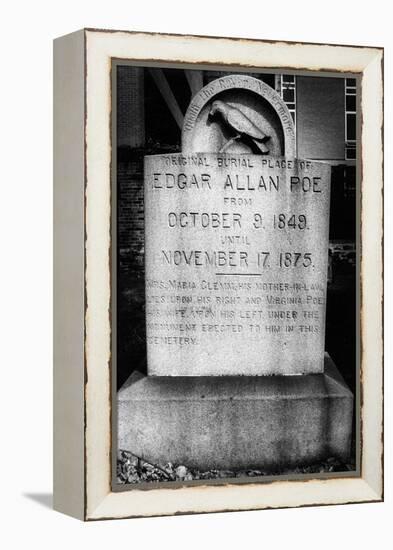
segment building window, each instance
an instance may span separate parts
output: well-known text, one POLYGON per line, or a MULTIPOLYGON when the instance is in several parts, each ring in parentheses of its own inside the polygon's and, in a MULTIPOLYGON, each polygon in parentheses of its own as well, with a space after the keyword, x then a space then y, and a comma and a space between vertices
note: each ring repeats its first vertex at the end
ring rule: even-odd
POLYGON ((345 166, 343 170, 343 183, 344 199, 351 199, 355 197, 356 191, 356 166, 345 166))
POLYGON ((348 160, 356 160, 356 78, 346 78, 345 81, 345 158, 348 160))
POLYGON ((290 113, 292 117, 295 127, 296 125, 296 79, 294 75, 279 75, 280 79, 278 83, 278 90, 290 113))

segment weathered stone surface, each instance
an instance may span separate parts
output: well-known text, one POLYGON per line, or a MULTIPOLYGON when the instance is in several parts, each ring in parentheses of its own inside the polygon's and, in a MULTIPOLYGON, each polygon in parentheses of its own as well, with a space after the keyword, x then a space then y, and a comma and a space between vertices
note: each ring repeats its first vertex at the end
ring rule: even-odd
POLYGON ((332 457, 346 460, 350 451, 353 397, 330 358, 326 354, 324 374, 313 374, 304 376, 244 377, 145 377, 135 372, 124 385, 118 394, 118 448, 130 451, 154 463, 174 462, 201 469, 212 469, 277 468, 282 465, 286 467, 300 465, 332 457))
MULTIPOLYGON (((212 106, 215 101, 219 101, 237 109, 254 123, 256 127, 270 137, 266 142, 270 156, 278 156, 295 157, 295 131, 293 121, 285 103, 275 90, 260 80, 244 74, 226 76, 214 80, 201 89, 193 98, 187 110, 184 121, 182 135, 182 153, 199 152, 219 152, 234 134, 233 129, 219 116, 212 116, 212 106)), ((252 142, 241 140, 233 142, 227 152, 236 153, 251 153, 252 142)))
POLYGON ((145 157, 145 219, 146 311, 148 374, 159 376, 252 375, 295 374, 323 372, 330 182, 330 167, 322 163, 261 155, 200 153, 145 157))

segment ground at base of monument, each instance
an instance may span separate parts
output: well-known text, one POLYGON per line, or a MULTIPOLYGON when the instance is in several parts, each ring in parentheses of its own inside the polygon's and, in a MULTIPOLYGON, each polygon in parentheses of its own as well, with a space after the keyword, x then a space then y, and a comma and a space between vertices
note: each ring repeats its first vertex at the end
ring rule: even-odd
POLYGON ((254 478, 275 475, 287 476, 303 474, 319 474, 356 471, 356 465, 351 461, 345 462, 330 456, 327 460, 320 462, 287 469, 283 468, 276 471, 271 471, 260 469, 232 470, 219 470, 215 469, 202 471, 179 464, 173 464, 169 462, 165 464, 152 464, 132 454, 131 452, 120 450, 117 457, 117 484, 132 484, 156 482, 172 482, 195 481, 221 479, 225 479, 254 478))
POLYGON ((338 372, 331 358, 325 354, 325 374, 297 376, 251 377, 147 377, 134 372, 118 393, 118 449, 124 449, 154 465, 172 463, 203 472, 214 470, 234 471, 253 470, 271 472, 293 469, 334 459, 346 463, 350 457, 353 405, 353 396, 338 372))

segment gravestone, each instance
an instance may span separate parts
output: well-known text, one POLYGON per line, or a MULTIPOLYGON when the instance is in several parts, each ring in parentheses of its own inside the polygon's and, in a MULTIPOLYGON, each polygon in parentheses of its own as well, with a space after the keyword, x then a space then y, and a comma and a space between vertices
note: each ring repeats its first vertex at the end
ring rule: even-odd
POLYGON ((283 101, 273 89, 257 79, 244 75, 233 75, 214 80, 194 96, 184 119, 181 153, 145 157, 145 235, 147 378, 134 373, 119 392, 119 446, 156 461, 170 461, 200 468, 271 468, 301 464, 333 455, 344 459, 348 456, 351 438, 353 397, 324 349, 327 282, 330 184, 330 165, 296 157, 294 123, 283 101))
POLYGON ((147 157, 145 166, 146 256, 146 318, 149 374, 180 376, 205 375, 237 375, 300 374, 323 371, 329 207, 330 167, 319 163, 259 155, 203 153, 199 154, 147 157))
POLYGON ((271 156, 295 157, 295 134, 294 125, 289 111, 279 95, 269 86, 258 79, 244 75, 230 75, 212 81, 199 92, 192 100, 185 116, 182 133, 182 153, 207 152, 217 153, 225 146, 226 152, 237 153, 252 153, 257 145, 243 136, 241 140, 230 141, 234 135, 230 125, 224 123, 221 111, 212 105, 217 101, 241 111, 262 133, 270 138, 265 142, 271 156))
POLYGON ((244 75, 233 75, 214 80, 197 94, 188 109, 183 126, 182 145, 184 153, 145 157, 146 319, 149 375, 191 376, 196 375, 257 375, 323 373, 330 181, 330 165, 294 158, 294 130, 291 116, 275 91, 260 80, 244 75))

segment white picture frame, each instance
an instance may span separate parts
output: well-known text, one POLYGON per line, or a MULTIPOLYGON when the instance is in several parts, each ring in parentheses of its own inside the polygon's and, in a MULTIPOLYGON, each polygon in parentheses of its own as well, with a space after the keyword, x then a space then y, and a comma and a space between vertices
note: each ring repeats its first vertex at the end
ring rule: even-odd
POLYGON ((54 208, 55 220, 54 439, 54 508, 82 520, 90 520, 240 510, 381 501, 383 497, 383 324, 382 315, 383 293, 383 48, 296 43, 84 29, 56 40, 54 73, 55 197, 54 208), (353 73, 361 74, 361 252, 360 261, 361 403, 360 407, 361 453, 360 476, 290 481, 280 480, 242 484, 184 485, 175 489, 163 486, 112 492, 111 439, 111 68, 112 59, 155 62, 284 69, 316 72, 353 73))

